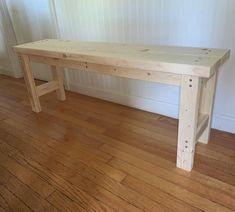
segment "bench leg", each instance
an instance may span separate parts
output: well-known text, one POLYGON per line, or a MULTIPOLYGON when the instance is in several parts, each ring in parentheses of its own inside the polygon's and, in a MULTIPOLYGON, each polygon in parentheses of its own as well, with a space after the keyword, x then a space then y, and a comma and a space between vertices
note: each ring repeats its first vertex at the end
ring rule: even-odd
POLYGON ((181 84, 180 104, 179 115, 178 141, 177 148, 177 167, 191 172, 193 165, 195 149, 197 129, 199 104, 200 96, 200 88, 201 86, 199 77, 193 76, 182 75, 181 84))
POLYGON ((64 86, 63 82, 64 82, 63 70, 57 66, 52 65, 51 68, 53 76, 53 79, 58 82, 59 86, 59 89, 56 90, 57 99, 63 101, 66 99, 65 94, 64 86))
POLYGON ((205 114, 209 116, 209 119, 208 124, 206 128, 202 134, 198 139, 198 143, 199 142, 206 144, 208 143, 210 136, 211 123, 212 117, 214 100, 216 83, 217 79, 217 71, 213 76, 204 83, 202 87, 201 99, 200 106, 200 113, 205 114))
POLYGON ((30 65, 30 61, 28 56, 26 55, 22 55, 22 60, 23 72, 25 81, 29 95, 29 97, 32 108, 33 111, 38 113, 39 112, 41 111, 41 107, 38 94, 37 95, 36 87, 32 72, 30 65))

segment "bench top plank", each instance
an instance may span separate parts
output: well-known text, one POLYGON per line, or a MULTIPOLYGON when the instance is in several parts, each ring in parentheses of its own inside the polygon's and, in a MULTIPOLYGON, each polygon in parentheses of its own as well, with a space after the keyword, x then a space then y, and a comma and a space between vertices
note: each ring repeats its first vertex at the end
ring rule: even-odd
POLYGON ((136 68, 146 70, 166 72, 176 74, 185 74, 208 78, 213 74, 216 69, 226 61, 230 54, 230 50, 226 49, 198 48, 187 47, 165 46, 139 45, 114 43, 85 42, 65 40, 47 39, 20 45, 14 47, 15 51, 22 54, 35 55, 60 59, 60 58, 72 60, 115 66, 126 68, 136 68))

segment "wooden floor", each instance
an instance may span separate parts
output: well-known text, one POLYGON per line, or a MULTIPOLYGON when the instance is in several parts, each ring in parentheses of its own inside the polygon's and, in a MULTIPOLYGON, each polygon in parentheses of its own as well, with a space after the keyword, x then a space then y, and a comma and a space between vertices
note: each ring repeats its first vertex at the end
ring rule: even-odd
POLYGON ((22 80, 0 76, 0 211, 148 211, 214 211, 231 211, 235 209, 235 135, 213 130, 209 145, 197 144, 195 163, 192 173, 175 168, 177 131, 177 120, 85 96, 67 92, 67 99, 64 103, 57 101, 54 93, 48 95, 41 98, 43 111, 39 115, 31 112, 25 86, 22 80))

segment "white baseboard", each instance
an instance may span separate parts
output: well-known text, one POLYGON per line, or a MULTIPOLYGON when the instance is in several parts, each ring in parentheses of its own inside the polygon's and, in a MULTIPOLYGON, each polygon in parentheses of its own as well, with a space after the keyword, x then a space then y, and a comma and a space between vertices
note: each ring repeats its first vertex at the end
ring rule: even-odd
POLYGON ((213 115, 212 124, 212 128, 228 132, 233 133, 235 134, 235 117, 233 117, 221 114, 215 114, 213 115))
POLYGON ((22 74, 18 73, 14 73, 13 71, 2 69, 0 69, 0 74, 12 77, 17 78, 21 78, 22 76, 22 74))
POLYGON ((14 73, 11 71, 3 69, 0 69, 0 74, 8 76, 14 77, 14 73))
MULTIPOLYGON (((178 105, 166 102, 150 99, 145 98, 136 96, 132 96, 124 94, 112 92, 107 90, 98 89, 93 87, 89 87, 76 83, 69 82, 69 86, 71 91, 90 96, 125 105, 143 110, 175 118, 178 118, 178 105)), ((235 117, 230 117, 225 115, 215 114, 213 116, 212 124, 212 128, 228 132, 235 133, 235 117)))
POLYGON ((70 89, 71 91, 90 96, 98 98, 128 106, 155 113, 156 113, 175 118, 179 117, 178 116, 178 105, 170 104, 166 102, 158 101, 150 99, 140 97, 136 96, 132 96, 124 94, 111 92, 111 91, 99 89, 93 87, 89 87, 75 83, 70 83, 70 89))

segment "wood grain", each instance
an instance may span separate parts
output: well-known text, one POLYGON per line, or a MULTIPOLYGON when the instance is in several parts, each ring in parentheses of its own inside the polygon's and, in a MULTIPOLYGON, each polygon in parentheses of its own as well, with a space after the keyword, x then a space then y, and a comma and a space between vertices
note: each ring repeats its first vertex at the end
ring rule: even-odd
POLYGON ((211 84, 215 85, 213 78, 217 73, 221 65, 230 55, 230 50, 226 49, 206 49, 182 47, 152 46, 105 43, 85 42, 54 39, 47 39, 15 46, 13 47, 22 59, 25 81, 28 89, 32 110, 37 113, 41 112, 41 105, 38 97, 56 90, 58 100, 65 100, 65 96, 62 71, 59 70, 61 67, 99 72, 106 74, 133 79, 146 80, 167 83, 180 86, 179 124, 177 148, 177 155, 176 166, 187 171, 191 171, 193 167, 195 151, 195 146, 198 138, 204 137, 204 143, 208 142, 210 133, 212 112, 214 95, 215 86, 209 86, 202 92, 202 96, 208 95, 201 98, 201 109, 202 113, 208 116, 208 121, 198 125, 198 121, 202 80, 205 84, 206 80, 211 84), (42 85, 36 86, 30 66, 30 62, 36 62, 46 64, 51 66, 54 80, 42 85), (202 106, 208 101, 209 102, 206 109, 202 106), (204 135, 205 128, 207 132, 204 135))
POLYGON ((191 173, 175 168, 175 158, 177 139, 177 121, 172 119, 85 96, 68 92, 66 104, 50 97, 51 94, 42 97, 42 105, 46 105, 45 110, 40 114, 35 114, 29 110, 31 105, 27 102, 27 91, 22 80, 18 80, 0 76, 0 197, 0 211, 128 211, 235 211, 235 182, 234 177, 235 135, 218 131, 213 129, 209 145, 197 144, 195 167, 191 173))
POLYGON ((14 47, 15 51, 22 54, 35 55, 58 59, 64 59, 72 61, 88 62, 91 63, 127 68, 134 68, 146 70, 165 72, 176 74, 183 74, 192 75, 209 78, 215 70, 215 67, 218 67, 229 57, 230 51, 225 49, 209 49, 195 48, 179 47, 157 46, 135 45, 112 43, 106 43, 84 42, 64 40, 58 40, 48 39, 20 45, 14 47))
POLYGON ((6 168, 0 167, 0 183, 5 185, 5 189, 6 189, 13 194, 26 205, 32 210, 37 211, 49 211, 49 209, 52 210, 52 209, 58 211, 54 207, 50 205, 47 201, 29 187, 23 183, 16 177, 5 169, 6 168))

